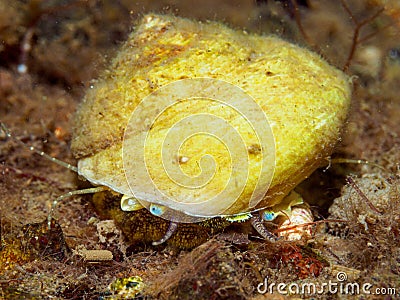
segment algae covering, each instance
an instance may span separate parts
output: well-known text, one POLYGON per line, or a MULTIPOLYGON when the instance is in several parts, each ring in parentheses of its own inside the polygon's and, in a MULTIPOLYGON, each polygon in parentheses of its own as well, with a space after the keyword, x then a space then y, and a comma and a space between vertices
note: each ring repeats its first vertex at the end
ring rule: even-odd
MULTIPOLYGON (((277 204, 298 184, 322 164, 327 164, 327 159, 338 139, 350 105, 350 89, 347 77, 312 52, 273 36, 262 36, 231 29, 218 22, 200 22, 182 18, 153 14, 144 16, 105 72, 88 92, 76 115, 72 151, 78 159, 79 173, 94 184, 105 185, 122 194, 139 196, 139 200, 164 205, 193 216, 206 217, 236 214, 277 204), (173 180, 179 169, 192 178, 208 171, 201 160, 208 155, 213 158, 215 165, 209 180, 173 180), (253 194, 263 194, 254 203, 250 200, 253 194), (172 172, 168 173, 168 166, 175 156, 175 164, 171 166, 172 172), (233 127, 236 135, 229 136, 228 128, 233 127), (147 165, 139 169, 137 161, 142 161, 147 165), (145 151, 139 144, 146 138, 145 151), (188 161, 179 163, 178 157, 185 157, 188 161), (253 99, 256 107, 249 108, 253 99), (168 144, 168 150, 163 149, 164 144, 168 144), (260 180, 262 186, 255 189, 260 180), (156 188, 164 193, 155 193, 156 188), (168 196, 176 201, 168 201, 168 196), (138 154, 144 150, 143 157, 138 154)), ((187 220, 171 216, 176 221, 187 220)))

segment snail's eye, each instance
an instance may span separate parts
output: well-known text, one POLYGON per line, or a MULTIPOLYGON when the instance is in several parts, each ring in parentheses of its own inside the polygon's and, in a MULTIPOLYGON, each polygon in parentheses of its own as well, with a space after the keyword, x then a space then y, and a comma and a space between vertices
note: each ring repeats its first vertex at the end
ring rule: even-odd
POLYGON ((262 215, 263 220, 267 221, 271 221, 275 219, 277 215, 275 212, 266 210, 266 211, 263 212, 262 215))
POLYGON ((158 216, 159 216, 163 215, 165 211, 165 207, 160 205, 155 204, 151 204, 149 210, 150 208, 150 211, 153 215, 158 216))

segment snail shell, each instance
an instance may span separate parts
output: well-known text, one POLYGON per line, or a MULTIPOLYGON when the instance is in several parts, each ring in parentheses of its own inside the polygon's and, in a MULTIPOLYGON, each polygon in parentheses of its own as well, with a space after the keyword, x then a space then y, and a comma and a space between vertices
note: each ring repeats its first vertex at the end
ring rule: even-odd
POLYGON ((177 17, 151 14, 144 16, 105 72, 88 92, 76 115, 72 150, 78 161, 79 173, 94 184, 107 186, 119 193, 137 198, 147 208, 153 203, 170 208, 180 216, 167 218, 180 222, 190 222, 216 216, 239 214, 277 205, 299 183, 320 166, 331 153, 338 139, 349 108, 351 91, 348 78, 340 71, 331 66, 314 53, 273 36, 262 36, 236 31, 216 22, 203 23, 177 17))

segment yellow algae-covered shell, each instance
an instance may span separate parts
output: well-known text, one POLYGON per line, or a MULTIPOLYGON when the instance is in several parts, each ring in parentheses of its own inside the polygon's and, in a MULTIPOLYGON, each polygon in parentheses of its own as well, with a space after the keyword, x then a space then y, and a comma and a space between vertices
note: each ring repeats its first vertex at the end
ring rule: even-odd
MULTIPOLYGON (((238 214, 276 205, 299 183, 312 173, 331 153, 337 141, 348 111, 351 93, 347 77, 312 52, 273 36, 262 36, 233 30, 217 22, 203 23, 177 17, 150 14, 143 18, 103 75, 88 92, 77 114, 72 150, 78 160, 79 173, 95 184, 108 186, 119 193, 134 197, 145 206, 155 203, 189 216, 206 217, 238 214)), ((170 217, 176 221, 195 221, 190 218, 170 217)))

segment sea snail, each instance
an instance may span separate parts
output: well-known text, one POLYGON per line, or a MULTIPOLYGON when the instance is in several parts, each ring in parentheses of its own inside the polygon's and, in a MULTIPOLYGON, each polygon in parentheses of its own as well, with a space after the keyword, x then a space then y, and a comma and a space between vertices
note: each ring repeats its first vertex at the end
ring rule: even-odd
POLYGON ((303 203, 297 196, 286 197, 296 186, 326 161, 338 139, 350 105, 351 90, 348 78, 314 53, 273 36, 262 36, 233 30, 217 22, 203 23, 173 16, 151 14, 143 17, 107 69, 88 91, 76 115, 71 149, 78 160, 78 173, 94 184, 106 187, 122 195, 121 208, 126 211, 149 213, 170 221, 166 234, 154 245, 166 241, 182 223, 195 223, 220 218, 230 221, 250 219, 252 224, 263 237, 273 239, 261 222, 273 220, 281 211, 290 211, 291 206, 303 203))

